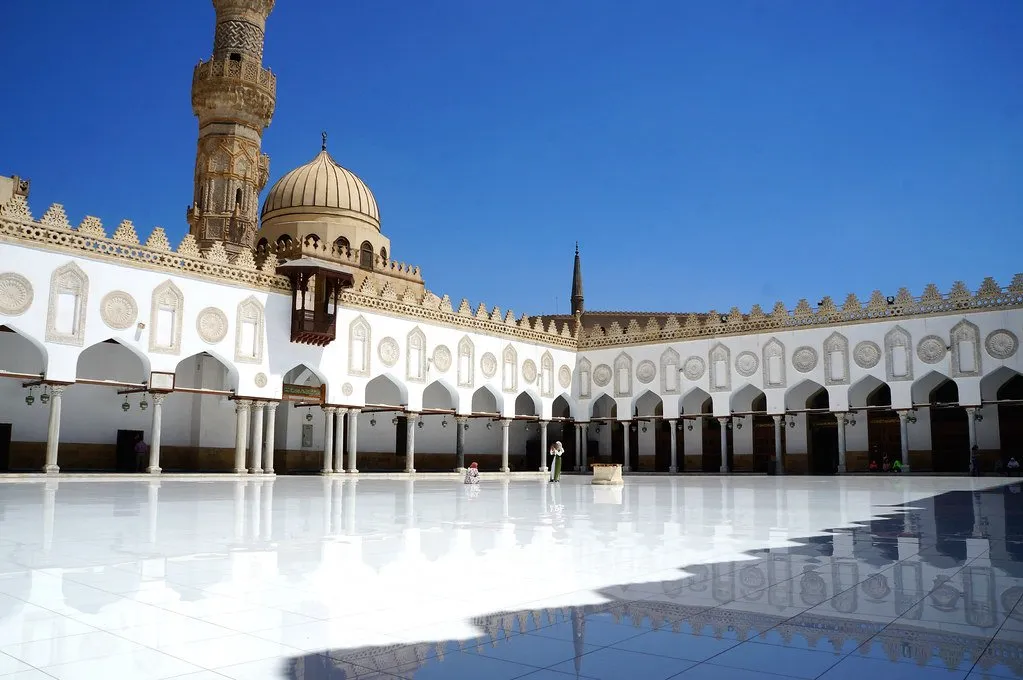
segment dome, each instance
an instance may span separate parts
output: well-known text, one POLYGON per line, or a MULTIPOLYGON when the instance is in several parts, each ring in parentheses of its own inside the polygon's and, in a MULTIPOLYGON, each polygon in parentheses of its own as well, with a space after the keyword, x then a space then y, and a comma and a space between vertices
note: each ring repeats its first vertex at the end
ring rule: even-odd
POLYGON ((269 219, 286 216, 297 217, 338 216, 352 218, 372 225, 376 230, 380 230, 379 210, 373 194, 363 181, 353 173, 337 164, 324 147, 312 161, 286 174, 270 188, 262 209, 261 218, 264 223, 269 219))

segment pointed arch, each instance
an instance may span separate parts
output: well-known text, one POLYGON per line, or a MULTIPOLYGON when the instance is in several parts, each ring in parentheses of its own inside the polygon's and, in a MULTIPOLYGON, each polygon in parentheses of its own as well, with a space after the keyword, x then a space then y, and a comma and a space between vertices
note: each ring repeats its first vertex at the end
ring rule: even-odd
POLYGON ((693 387, 682 396, 680 402, 681 407, 680 412, 686 415, 693 415, 705 412, 705 405, 713 399, 708 392, 698 387, 693 387))
POLYGON ((776 338, 771 338, 764 346, 762 352, 763 375, 765 388, 786 388, 786 373, 785 350, 784 344, 776 338))
POLYGON ((150 374, 150 362, 145 353, 115 338, 111 338, 89 346, 78 355, 75 379, 110 380, 127 383, 139 383, 148 382, 150 374))
POLYGON ((503 413, 503 403, 504 399, 503 395, 488 384, 484 384, 473 392, 471 399, 471 411, 474 413, 503 413))
POLYGON ((878 389, 887 385, 878 378, 872 375, 867 375, 858 381, 849 388, 848 397, 848 402, 851 409, 863 408, 869 405, 870 396, 876 393, 878 389))
POLYGON ((762 390, 751 384, 746 384, 741 388, 730 395, 730 408, 732 412, 741 413, 753 411, 753 402, 759 397, 767 398, 765 394, 762 390))
POLYGON ((265 313, 263 305, 255 296, 250 296, 238 304, 236 326, 235 359, 238 363, 261 364, 263 360, 265 339, 265 313))
POLYGON ((516 395, 514 406, 514 414, 531 416, 540 415, 542 412, 542 403, 540 397, 532 389, 527 389, 516 395))
POLYGON ((601 394, 593 403, 591 409, 591 418, 617 418, 617 405, 614 399, 609 394, 601 394))
POLYGON ((550 351, 545 351, 541 357, 540 382, 541 396, 549 398, 554 396, 554 360, 550 351))
POLYGON ((407 334, 406 343, 406 379, 411 382, 425 383, 427 370, 426 349, 426 335, 417 325, 407 334))
POLYGON ((502 390, 507 393, 515 393, 517 390, 517 385, 518 365, 517 352, 513 344, 508 344, 502 352, 502 390))
POLYGON ((825 378, 825 385, 846 385, 850 383, 849 358, 849 341, 845 336, 836 331, 831 334, 823 343, 823 351, 825 378))
POLYGON ((2 369, 20 373, 45 375, 48 367, 48 353, 44 344, 9 323, 0 325, 0 353, 2 369))
POLYGON ((175 368, 175 386, 191 387, 197 389, 224 390, 236 390, 238 386, 238 372, 235 366, 224 357, 208 350, 180 359, 175 368))
POLYGON ((661 385, 661 393, 667 395, 675 395, 679 394, 681 386, 679 376, 681 365, 680 354, 670 346, 661 354, 660 361, 661 385))
POLYGON ((708 351, 709 367, 709 384, 711 392, 723 392, 730 391, 731 387, 731 369, 730 350, 723 343, 718 343, 708 351))
POLYGON ((886 333, 884 340, 885 347, 886 373, 887 382, 900 381, 913 381, 912 340, 910 333, 900 326, 896 326, 886 333))
POLYGON ((911 390, 911 395, 913 404, 927 404, 931 402, 932 393, 947 381, 951 380, 951 377, 939 371, 931 371, 914 381, 911 390))
POLYGON ((579 398, 584 399, 591 399, 592 385, 591 377, 592 373, 592 366, 590 361, 583 357, 577 364, 577 387, 579 398))
POLYGON ((170 354, 175 355, 180 353, 182 330, 184 296, 182 292, 171 280, 167 280, 155 288, 152 294, 149 336, 149 351, 153 353, 170 354))
POLYGON ((632 414, 639 416, 652 416, 656 415, 659 406, 663 415, 663 401, 655 391, 647 389, 632 402, 632 414))
POLYGON ((326 376, 318 370, 313 368, 306 364, 300 363, 288 370, 282 377, 282 382, 286 384, 316 386, 326 384, 326 376))
POLYGON ((816 381, 806 378, 788 390, 785 394, 785 407, 789 410, 799 410, 807 408, 810 401, 816 397, 823 389, 826 393, 826 388, 816 381))
POLYGON ((471 388, 474 386, 475 350, 474 344, 467 334, 459 342, 457 348, 458 355, 457 372, 457 381, 458 387, 471 388))
POLYGON ((963 318, 950 331, 952 363, 952 377, 975 377, 981 375, 982 364, 980 338, 980 332, 977 325, 963 318))
POLYGON ((366 384, 364 401, 368 404, 373 404, 397 407, 404 407, 408 405, 408 392, 406 386, 399 380, 390 374, 384 373, 375 377, 366 384))
POLYGON ((574 417, 570 396, 566 394, 562 394, 554 399, 552 406, 552 417, 569 419, 574 417))
POLYGON ((439 409, 451 409, 457 411, 459 403, 458 394, 457 390, 443 379, 435 379, 424 388, 422 401, 424 408, 439 409))
POLYGON ((45 342, 81 347, 84 345, 84 338, 89 288, 89 280, 87 274, 73 261, 54 270, 51 276, 45 336, 45 342))
POLYGON ((371 369, 371 326, 364 316, 359 315, 349 323, 348 371, 349 375, 354 376, 368 377, 371 369))
POLYGON ((980 384, 981 397, 983 401, 994 401, 998 399, 998 394, 1002 387, 1021 374, 1017 371, 1004 366, 1001 366, 996 369, 981 379, 980 384))
POLYGON ((632 358, 628 353, 623 351, 618 354, 614 360, 614 372, 613 393, 616 398, 628 398, 632 396, 633 386, 633 362, 632 358))

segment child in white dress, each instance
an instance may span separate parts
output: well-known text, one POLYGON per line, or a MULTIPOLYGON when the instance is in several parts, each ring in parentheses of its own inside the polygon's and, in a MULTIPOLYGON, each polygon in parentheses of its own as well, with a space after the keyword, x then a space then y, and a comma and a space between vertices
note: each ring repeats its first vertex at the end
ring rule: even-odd
POLYGON ((472 462, 469 468, 466 469, 464 484, 469 485, 474 485, 479 483, 479 476, 478 465, 476 462, 472 462))

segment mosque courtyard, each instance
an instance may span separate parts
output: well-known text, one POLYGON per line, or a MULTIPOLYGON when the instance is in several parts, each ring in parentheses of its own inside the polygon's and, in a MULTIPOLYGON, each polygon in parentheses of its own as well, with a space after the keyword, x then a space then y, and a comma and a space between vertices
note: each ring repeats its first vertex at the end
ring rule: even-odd
POLYGON ((477 488, 451 478, 297 477, 176 481, 121 478, 7 479, 0 482, 0 679, 9 680, 101 678, 278 679, 426 678, 715 678, 1015 678, 1023 676, 1023 496, 1014 480, 918 476, 776 477, 627 477, 625 486, 594 486, 586 476, 566 476, 560 484, 485 476, 477 488))

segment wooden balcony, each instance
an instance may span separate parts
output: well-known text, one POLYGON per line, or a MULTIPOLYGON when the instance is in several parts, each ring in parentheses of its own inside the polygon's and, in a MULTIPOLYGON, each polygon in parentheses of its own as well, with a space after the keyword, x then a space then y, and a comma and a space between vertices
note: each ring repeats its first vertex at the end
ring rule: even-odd
POLYGON ((277 268, 278 273, 288 276, 292 284, 292 305, 291 342, 323 347, 336 339, 336 311, 342 289, 353 287, 354 279, 349 269, 340 265, 308 257, 286 262, 277 268))
POLYGON ((336 338, 336 314, 318 314, 311 310, 298 309, 293 311, 291 331, 291 342, 319 346, 325 346, 336 338))

